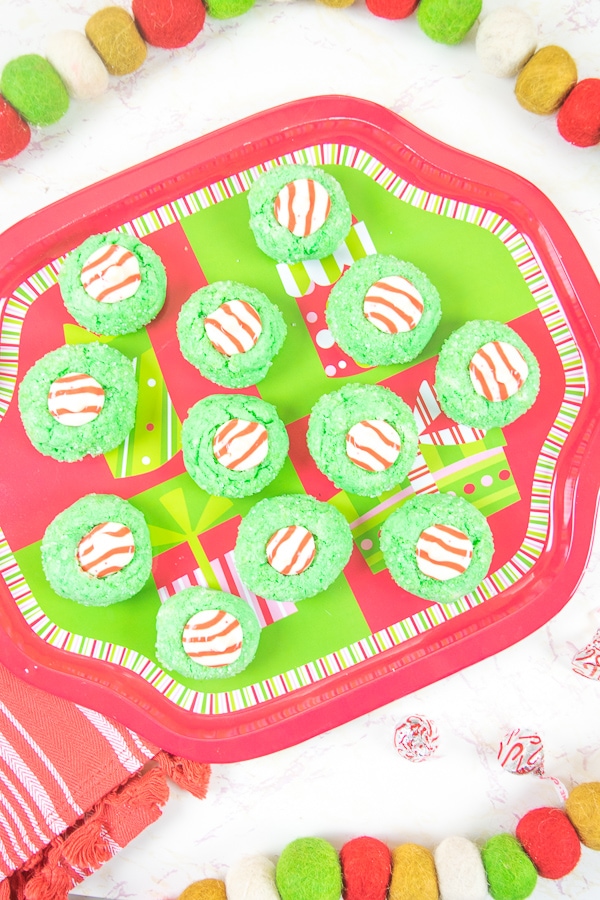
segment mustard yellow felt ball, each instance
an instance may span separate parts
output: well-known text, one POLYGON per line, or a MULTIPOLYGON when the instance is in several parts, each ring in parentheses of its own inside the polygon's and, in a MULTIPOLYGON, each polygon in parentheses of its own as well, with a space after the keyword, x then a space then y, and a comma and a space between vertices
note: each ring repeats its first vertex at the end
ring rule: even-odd
POLYGON ((227 900, 226 894, 225 883, 218 879, 213 879, 207 878, 193 883, 186 888, 179 897, 178 900, 227 900))
POLYGON ((393 852, 392 878, 389 890, 389 900, 438 900, 439 896, 438 886, 433 855, 429 850, 416 844, 406 843, 396 848, 393 852))
POLYGON ((515 91, 518 102, 527 110, 540 115, 549 115, 559 108, 577 81, 577 67, 569 53, 561 47, 551 45, 538 50, 522 70, 516 82, 515 91))
POLYGON ((351 6, 354 2, 354 0, 318 0, 318 2, 322 4, 330 7, 339 8, 345 8, 351 6))
POLYGON ((146 45, 139 32, 133 19, 126 10, 120 7, 113 6, 103 8, 90 17, 86 25, 85 32, 110 74, 120 76, 134 72, 141 66, 147 55, 146 45))
POLYGON ((584 845, 594 850, 600 850, 600 783, 592 782, 576 786, 571 792, 567 800, 565 810, 581 841, 584 845))

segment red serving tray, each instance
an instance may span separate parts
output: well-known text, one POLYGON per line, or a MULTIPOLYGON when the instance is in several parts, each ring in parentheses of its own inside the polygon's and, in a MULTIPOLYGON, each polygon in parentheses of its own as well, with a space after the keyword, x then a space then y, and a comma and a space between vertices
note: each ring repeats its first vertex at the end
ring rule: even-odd
MULTIPOLYGON (((191 758, 210 761, 232 761, 268 753, 308 738, 413 691, 508 647, 547 622, 573 595, 584 569, 592 539, 600 472, 600 285, 571 231, 550 201, 534 186, 508 171, 439 143, 390 111, 369 102, 346 97, 327 96, 307 99, 275 108, 196 140, 70 196, 20 222, 0 236, 0 259, 5 260, 0 277, 0 296, 9 297, 25 279, 92 234, 108 230, 232 174, 309 145, 335 143, 359 147, 422 189, 494 210, 528 236, 564 310, 587 373, 587 390, 578 415, 558 458, 551 493, 551 529, 538 561, 517 583, 468 612, 340 672, 259 705, 229 713, 196 715, 171 703, 135 673, 100 660, 75 655, 45 643, 28 626, 2 579, 0 583, 0 658, 16 675, 42 688, 113 716, 164 748, 191 758)), ((0 470, 0 498, 8 489, 9 472, 0 470)), ((4 438, 0 424, 0 453, 4 438)))

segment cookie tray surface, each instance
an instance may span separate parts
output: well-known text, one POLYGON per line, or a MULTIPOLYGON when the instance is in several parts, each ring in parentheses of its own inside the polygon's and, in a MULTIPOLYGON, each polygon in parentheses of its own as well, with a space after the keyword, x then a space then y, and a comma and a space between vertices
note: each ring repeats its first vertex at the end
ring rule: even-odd
POLYGON ((367 101, 329 96, 296 101, 236 123, 70 196, 24 220, 0 237, 0 347, 0 659, 17 675, 45 689, 116 718, 167 750, 204 761, 233 761, 275 751, 333 727, 498 652, 543 625, 571 599, 584 569, 594 528, 600 454, 600 285, 571 232, 551 202, 535 187, 514 174, 437 142, 393 113, 367 101), (26 440, 15 399, 23 375, 38 358, 58 346, 96 340, 67 314, 56 281, 62 258, 90 235, 113 229, 137 236, 160 254, 167 271, 167 301, 155 321, 134 335, 104 339, 134 361, 139 394, 135 426, 124 445, 104 456, 65 464, 40 455, 26 440), (265 380, 245 391, 275 404, 289 432, 290 454, 277 479, 257 496, 235 501, 206 494, 186 475, 181 454, 181 423, 194 402, 218 390, 181 356, 175 332, 177 313, 192 292, 206 284, 229 278, 261 289, 283 311, 289 335, 265 380), (307 493, 334 505, 350 523, 355 546, 347 568, 326 592, 298 603, 281 603, 251 594, 240 581, 232 552, 240 519, 258 499, 284 493, 307 493), (40 567, 40 540, 52 517, 89 492, 118 494, 144 512, 152 540, 152 577, 136 597, 105 609, 89 609, 53 594, 40 567), (416 265, 429 276, 442 298, 442 321, 424 352, 409 365, 362 368, 334 344, 324 314, 329 292, 349 264, 374 252, 392 254, 416 265), (405 482, 372 500, 339 491, 317 470, 305 446, 308 414, 319 397, 349 382, 385 385, 398 393, 413 409, 419 432, 418 458, 405 482), (488 519, 496 547, 489 573, 471 594, 446 605, 421 600, 393 584, 378 545, 380 525, 414 493, 452 492, 472 502, 488 519), (435 361, 445 337, 474 317, 496 319, 512 326, 533 350, 541 369, 541 393, 530 411, 509 426, 482 431, 457 425, 442 414, 434 390, 435 361), (353 225, 347 240, 326 260, 277 266, 257 248, 248 224, 247 189, 263 171, 284 161, 318 165, 338 178, 349 200, 353 225), (162 670, 154 654, 156 612, 164 599, 195 583, 241 595, 253 607, 262 626, 258 652, 247 670, 229 679, 193 680, 162 670))

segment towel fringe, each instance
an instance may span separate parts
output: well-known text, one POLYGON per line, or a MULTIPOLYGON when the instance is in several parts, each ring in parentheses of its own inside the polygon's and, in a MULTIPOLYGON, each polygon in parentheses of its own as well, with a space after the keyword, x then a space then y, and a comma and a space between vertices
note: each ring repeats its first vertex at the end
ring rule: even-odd
POLYGON ((197 763, 179 756, 173 755, 161 750, 155 758, 157 764, 174 783, 185 789, 190 793, 200 799, 204 799, 206 795, 211 772, 209 764, 197 763))
POLYGON ((20 869, 0 883, 0 900, 65 900, 72 889, 114 855, 129 841, 160 816, 169 795, 167 777, 199 798, 205 797, 210 776, 210 765, 192 762, 161 751, 144 768, 105 796, 68 830, 57 836, 42 850, 37 853, 20 869))

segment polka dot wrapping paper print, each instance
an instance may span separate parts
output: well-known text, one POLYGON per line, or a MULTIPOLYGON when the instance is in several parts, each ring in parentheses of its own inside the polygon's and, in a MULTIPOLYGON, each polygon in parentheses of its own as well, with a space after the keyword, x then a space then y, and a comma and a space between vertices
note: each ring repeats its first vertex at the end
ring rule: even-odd
MULTIPOLYGON (((406 679, 419 666, 425 677, 441 677, 445 652, 436 658, 435 674, 425 674, 437 643, 457 649, 461 665, 475 661, 460 636, 471 629, 493 628, 508 603, 525 631, 567 599, 569 588, 535 610, 520 601, 521 582, 534 566, 553 566, 544 544, 554 516, 548 483, 570 469, 568 435, 577 435, 588 403, 593 403, 588 373, 596 366, 592 333, 579 331, 565 272, 544 245, 531 241, 518 214, 525 202, 545 220, 546 202, 519 180, 483 167, 475 186, 467 169, 455 187, 463 199, 447 195, 445 165, 455 171, 467 164, 459 153, 422 137, 421 158, 430 156, 436 185, 422 182, 422 170, 386 147, 360 148, 360 128, 352 124, 375 114, 377 129, 409 148, 417 136, 404 121, 370 105, 348 100, 346 132, 337 141, 328 130, 339 100, 324 101, 316 115, 303 101, 291 105, 286 128, 273 125, 280 111, 237 126, 221 137, 226 152, 239 148, 239 170, 203 181, 205 166, 214 165, 214 142, 176 151, 180 177, 191 184, 188 192, 133 203, 111 195, 111 182, 103 186, 101 202, 110 203, 114 233, 133 235, 165 265, 167 290, 163 309, 140 331, 99 338, 70 320, 55 282, 62 260, 45 261, 32 251, 32 266, 11 291, 0 326, 7 354, 13 353, 16 327, 19 369, 6 368, 0 400, 4 411, 0 435, 8 435, 5 464, 15 472, 37 471, 35 484, 29 478, 14 478, 0 496, 3 589, 19 624, 40 641, 54 664, 54 650, 64 652, 84 683, 107 666, 125 694, 128 684, 148 711, 148 728, 177 741, 185 731, 187 753, 227 753, 233 759, 297 741, 306 728, 326 729, 345 716, 336 701, 349 683, 374 707, 409 689, 406 679), (79 461, 68 479, 55 477, 67 464, 42 457, 30 446, 11 410, 21 364, 24 371, 53 347, 100 345, 128 361, 138 394, 135 421, 126 441, 96 458, 79 461), (147 521, 152 546, 152 575, 139 593, 111 608, 110 620, 96 610, 78 610, 48 589, 39 562, 39 542, 51 517, 89 491, 123 494, 147 521), (440 296, 441 319, 421 354, 409 363, 360 366, 339 348, 326 320, 328 296, 351 266, 374 254, 404 256, 427 277, 440 296), (492 529, 495 550, 477 585, 449 602, 432 602, 396 585, 388 572, 380 544, 381 527, 409 500, 436 494, 473 506, 492 529), (540 399, 507 426, 460 425, 443 411, 436 389, 436 361, 445 340, 462 323, 477 317, 485 292, 488 318, 506 323, 532 351, 541 369, 540 399), (307 449, 308 422, 313 408, 324 397, 353 386, 388 391, 401 400, 416 443, 400 481, 371 497, 338 487, 318 469, 307 449), (257 247, 249 227, 248 187, 283 163, 321 168, 341 185, 351 212, 350 231, 329 257, 282 264, 269 258, 257 247), (239 285, 246 284, 261 295, 259 314, 264 334, 268 316, 275 316, 281 343, 262 378, 241 390, 220 389, 182 355, 176 331, 181 306, 200 290, 227 285, 227 296, 206 312, 240 298, 239 285), (183 590, 202 587, 239 597, 254 611, 260 632, 256 653, 245 670, 203 679, 161 666, 156 654, 156 612, 183 590), (236 490, 226 497, 189 477, 181 453, 183 424, 189 410, 218 394, 234 399, 237 421, 264 406, 270 450, 283 451, 255 495, 236 490), (277 520, 264 535, 264 564, 273 574, 246 585, 235 550, 240 523, 251 520, 251 509, 280 497, 314 497, 340 525, 335 565, 302 595, 269 595, 274 577, 302 579, 324 554, 317 522, 277 520), (314 537, 314 561, 302 573, 284 576, 267 559, 266 546, 279 530, 296 527, 298 561, 304 564, 313 552, 299 525, 314 537), (234 737, 217 751, 202 725, 227 716, 234 737), (389 679, 376 679, 370 686, 360 673, 391 665, 389 679), (255 126, 282 144, 254 146, 255 126), (253 720, 274 716, 267 738, 253 720), (452 285, 461 284, 461 307, 454 305, 452 285), (504 214, 498 195, 515 197, 504 214)), ((399 441, 376 425, 385 441, 400 444, 399 459, 409 431, 393 426, 399 441)), ((100 233, 87 201, 80 216, 91 233, 100 233)), ((215 459, 225 480, 248 477, 215 459)), ((289 565, 276 538, 271 556, 283 568, 289 565)), ((248 565, 257 556, 254 536, 246 533, 248 565)), ((360 423, 380 422, 381 416, 361 412, 360 423)), ((579 258, 574 284, 587 273, 579 258)), ((469 557, 460 541, 455 555, 469 557)))

